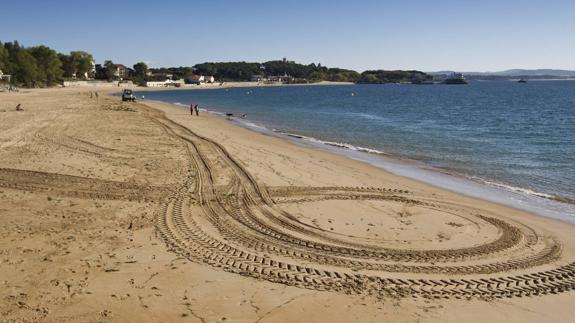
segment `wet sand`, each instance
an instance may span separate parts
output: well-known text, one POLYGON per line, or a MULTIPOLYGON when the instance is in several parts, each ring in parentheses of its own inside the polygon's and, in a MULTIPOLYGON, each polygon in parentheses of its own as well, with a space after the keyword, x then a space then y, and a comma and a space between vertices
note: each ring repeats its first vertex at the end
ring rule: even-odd
POLYGON ((94 89, 73 88, 0 93, 0 285, 0 316, 7 321, 113 321, 284 322, 297 321, 318 322, 379 321, 383 320, 439 322, 501 320, 531 322, 546 320, 567 321, 575 312, 571 305, 575 296, 575 230, 572 225, 432 187, 335 154, 305 148, 274 137, 258 134, 206 114, 192 116, 184 109, 162 103, 122 103, 115 97, 90 95, 94 89), (25 111, 13 110, 20 102, 25 111))

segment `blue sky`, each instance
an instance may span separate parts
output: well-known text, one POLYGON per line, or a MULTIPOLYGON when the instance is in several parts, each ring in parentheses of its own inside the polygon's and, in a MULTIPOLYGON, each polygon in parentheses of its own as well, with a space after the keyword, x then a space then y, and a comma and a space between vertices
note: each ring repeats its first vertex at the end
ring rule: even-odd
POLYGON ((262 61, 285 58, 304 63, 312 62, 362 71, 368 69, 417 69, 427 71, 450 69, 464 71, 493 71, 511 68, 552 68, 575 69, 575 1, 505 0, 466 0, 342 1, 338 0, 276 1, 237 0, 141 1, 28 0, 24 1, 3 1, 0 7, 0 41, 18 40, 26 46, 45 44, 61 52, 81 49, 92 53, 98 62, 108 59, 129 65, 142 60, 154 67, 165 66, 186 66, 207 61, 262 61))

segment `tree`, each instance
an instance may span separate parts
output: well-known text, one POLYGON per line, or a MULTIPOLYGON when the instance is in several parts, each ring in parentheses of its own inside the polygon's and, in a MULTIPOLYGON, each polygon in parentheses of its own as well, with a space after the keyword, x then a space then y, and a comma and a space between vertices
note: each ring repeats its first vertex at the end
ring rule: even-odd
POLYGON ((17 56, 19 52, 23 49, 16 40, 13 42, 8 42, 4 44, 5 53, 6 57, 6 61, 4 63, 3 69, 3 73, 13 75, 12 82, 17 83, 18 76, 17 75, 18 71, 17 56))
POLYGON ((104 63, 104 76, 106 80, 110 81, 115 79, 117 70, 115 64, 110 60, 106 60, 104 63))
POLYGON ((26 49, 35 59, 37 67, 37 77, 36 81, 40 82, 44 85, 53 85, 57 82, 61 80, 63 74, 62 67, 62 63, 58 57, 57 52, 45 46, 37 46, 26 49))
POLYGON ((51 86, 60 82, 65 77, 76 77, 83 78, 92 73, 93 67, 93 59, 91 54, 81 51, 70 52, 70 55, 60 54, 46 46, 41 45, 27 48, 22 46, 16 41, 12 42, 0 43, 0 68, 4 74, 12 74, 12 83, 25 86, 51 86))
POLYGON ((384 83, 389 83, 410 82, 423 80, 427 80, 432 78, 432 76, 420 71, 416 71, 412 70, 408 71, 402 70, 389 71, 381 70, 374 70, 370 71, 366 71, 361 74, 361 76, 357 82, 360 83, 373 83, 377 84, 384 83))
POLYGON ((83 79, 93 77, 93 59, 92 55, 86 52, 82 51, 72 51, 69 55, 59 54, 59 58, 62 64, 63 73, 64 77, 83 79))
POLYGON ((261 63, 235 62, 229 62, 221 63, 205 63, 194 65, 194 71, 196 74, 214 76, 216 79, 226 81, 246 81, 250 80, 252 75, 257 75, 261 74, 261 63))
POLYGON ((14 75, 14 83, 23 84, 29 87, 33 87, 37 86, 39 77, 38 69, 37 67, 35 58, 26 50, 20 50, 16 52, 15 58, 15 62, 16 68, 14 75))
POLYGON ((0 43, 0 70, 4 72, 6 72, 5 70, 7 67, 9 60, 9 56, 8 51, 7 51, 1 41, 0 43))
POLYGON ((134 76, 133 81, 137 83, 142 83, 146 81, 148 77, 148 66, 143 62, 139 62, 134 65, 133 66, 134 72, 134 76))
POLYGON ((61 52, 58 56, 61 62, 62 66, 63 73, 63 77, 68 78, 70 78, 75 77, 76 69, 72 60, 71 56, 69 55, 61 54, 61 52))
POLYGON ((70 54, 71 59, 75 68, 75 74, 77 78, 83 79, 93 77, 93 64, 94 60, 92 55, 86 52, 82 51, 72 51, 70 54))
POLYGON ((308 79, 313 82, 321 81, 326 79, 327 78, 327 74, 321 71, 314 71, 308 75, 308 79))

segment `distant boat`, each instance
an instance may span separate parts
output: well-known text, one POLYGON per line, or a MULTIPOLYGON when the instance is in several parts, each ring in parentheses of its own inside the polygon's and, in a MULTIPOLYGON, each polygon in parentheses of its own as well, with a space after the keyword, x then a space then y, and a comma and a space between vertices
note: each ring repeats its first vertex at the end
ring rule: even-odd
POLYGON ((519 83, 527 83, 527 80, 523 79, 519 79, 518 82, 519 83))
POLYGON ((446 84, 468 84, 468 83, 465 79, 462 73, 453 73, 449 78, 445 79, 443 83, 446 84))

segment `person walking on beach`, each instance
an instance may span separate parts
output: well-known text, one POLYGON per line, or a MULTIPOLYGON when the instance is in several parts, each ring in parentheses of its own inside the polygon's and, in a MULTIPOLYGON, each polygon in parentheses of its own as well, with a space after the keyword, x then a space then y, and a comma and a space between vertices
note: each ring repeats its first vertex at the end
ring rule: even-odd
POLYGON ((196 113, 196 116, 199 116, 199 106, 197 103, 194 108, 196 113))
POLYGON ((192 102, 190 105, 190 115, 193 116, 194 109, 194 105, 192 102))

